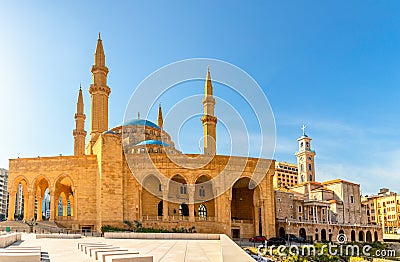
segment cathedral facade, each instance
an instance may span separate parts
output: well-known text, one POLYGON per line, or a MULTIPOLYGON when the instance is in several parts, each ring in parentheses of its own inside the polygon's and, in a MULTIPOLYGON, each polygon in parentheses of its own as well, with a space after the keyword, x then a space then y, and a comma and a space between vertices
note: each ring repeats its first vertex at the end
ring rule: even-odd
POLYGON ((76 126, 73 131, 74 143, 74 156, 19 158, 10 160, 8 189, 10 202, 8 213, 8 220, 14 220, 16 195, 18 188, 22 186, 24 206, 23 216, 26 220, 30 219, 43 220, 42 202, 47 191, 50 196, 50 220, 68 228, 99 231, 103 225, 123 227, 125 221, 140 221, 143 226, 162 229, 187 228, 194 226, 197 232, 212 233, 224 233, 232 237, 245 238, 257 235, 272 237, 276 235, 273 179, 275 166, 275 160, 255 158, 226 156, 216 154, 216 132, 217 118, 214 114, 215 102, 210 72, 208 71, 205 83, 203 104, 204 114, 201 120, 204 133, 204 154, 185 154, 176 149, 170 136, 164 128, 161 105, 159 108, 157 124, 145 119, 133 119, 121 125, 110 129, 108 125, 108 103, 111 90, 107 83, 108 68, 106 66, 102 41, 99 35, 92 68, 93 82, 89 87, 90 99, 90 129, 88 140, 86 139, 84 105, 82 89, 79 90, 77 106, 75 117, 76 126), (254 182, 253 177, 261 178, 254 182))

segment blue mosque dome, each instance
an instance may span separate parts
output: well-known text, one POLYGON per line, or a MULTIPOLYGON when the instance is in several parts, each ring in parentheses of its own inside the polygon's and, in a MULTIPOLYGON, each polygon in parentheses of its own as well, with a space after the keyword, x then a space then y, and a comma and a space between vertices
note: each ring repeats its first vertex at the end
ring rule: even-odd
POLYGON ((135 145, 137 146, 144 145, 157 145, 169 147, 170 145, 161 141, 157 140, 145 140, 140 142, 139 143, 135 145))
POLYGON ((103 134, 115 134, 113 135, 118 134, 113 131, 109 130, 108 130, 108 131, 103 132, 103 134))
POLYGON ((162 129, 159 126, 152 122, 148 120, 142 119, 133 119, 135 120, 131 120, 124 123, 123 126, 126 126, 131 125, 136 126, 134 125, 153 127, 153 128, 162 129))

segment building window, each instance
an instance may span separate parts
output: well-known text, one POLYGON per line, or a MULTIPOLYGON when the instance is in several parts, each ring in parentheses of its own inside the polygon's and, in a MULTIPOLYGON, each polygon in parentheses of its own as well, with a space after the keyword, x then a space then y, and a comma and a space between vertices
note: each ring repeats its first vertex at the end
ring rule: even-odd
POLYGON ((301 164, 301 169, 300 167, 302 173, 303 171, 304 173, 304 166, 305 165, 301 164))
POLYGON ((350 203, 352 203, 353 205, 354 201, 354 196, 351 195, 350 198, 350 203))
POLYGON ((282 199, 278 198, 278 202, 281 202, 281 200, 282 199))
POLYGON ((199 217, 203 218, 207 217, 207 210, 205 205, 203 204, 202 203, 199 207, 198 211, 199 215, 199 217))
POLYGON ((300 222, 302 221, 302 217, 300 215, 298 218, 300 222))
POLYGON ((313 176, 311 175, 309 175, 309 180, 312 181, 313 181, 313 176))
POLYGON ((301 213, 302 211, 302 206, 298 206, 298 212, 301 213))
POLYGON ((202 185, 199 191, 200 198, 201 197, 205 197, 205 190, 203 186, 202 185))
POLYGON ((290 205, 290 209, 293 209, 293 205, 290 205))
POLYGON ((283 211, 279 208, 278 211, 279 212, 283 211))
POLYGON ((186 185, 181 185, 180 188, 180 194, 187 194, 187 190, 186 185))
POLYGON ((312 171, 312 165, 310 164, 308 165, 309 171, 312 171))

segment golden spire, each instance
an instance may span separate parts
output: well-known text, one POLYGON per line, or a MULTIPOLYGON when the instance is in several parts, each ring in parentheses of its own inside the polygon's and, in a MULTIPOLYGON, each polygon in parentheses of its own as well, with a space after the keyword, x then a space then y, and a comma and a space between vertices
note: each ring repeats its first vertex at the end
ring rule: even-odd
POLYGON ((95 56, 95 60, 94 65, 97 66, 105 66, 105 56, 104 49, 102 43, 102 41, 100 37, 100 32, 98 38, 98 39, 96 47, 95 56))
POLYGON ((85 154, 85 144, 86 136, 87 132, 84 129, 85 122, 86 116, 84 113, 84 105, 82 91, 81 85, 80 84, 79 94, 78 92, 77 110, 75 116, 75 129, 73 130, 74 142, 74 155, 76 156, 80 156, 85 154))
POLYGON ((205 85, 205 96, 213 95, 213 90, 211 76, 210 72, 210 68, 208 67, 206 78, 205 85))
POLYGON ((77 109, 76 113, 79 114, 84 114, 84 105, 82 91, 81 84, 80 86, 79 92, 78 94, 77 109))
POLYGON ((161 103, 159 104, 158 113, 158 125, 162 130, 163 128, 163 117, 162 112, 161 103))

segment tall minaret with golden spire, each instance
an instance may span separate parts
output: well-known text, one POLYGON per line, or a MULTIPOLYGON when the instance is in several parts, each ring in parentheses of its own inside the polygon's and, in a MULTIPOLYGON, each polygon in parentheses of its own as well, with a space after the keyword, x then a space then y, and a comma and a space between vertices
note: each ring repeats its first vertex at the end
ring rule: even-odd
POLYGON ((77 103, 77 107, 75 117, 75 123, 76 125, 74 131, 73 129, 74 143, 74 155, 77 156, 81 156, 85 154, 85 141, 87 132, 84 129, 84 125, 86 117, 84 113, 84 105, 82 91, 81 86, 80 86, 77 103))
POLYGON ((158 125, 162 130, 163 128, 163 116, 162 112, 161 103, 159 104, 158 113, 158 125))
POLYGON ((208 68, 205 85, 205 96, 202 101, 204 110, 204 114, 201 120, 203 125, 204 139, 204 155, 216 155, 216 130, 217 118, 214 116, 215 100, 213 96, 213 90, 210 72, 209 68, 208 68))
POLYGON ((94 56, 94 64, 91 70, 93 78, 93 83, 90 85, 89 92, 91 96, 91 119, 90 139, 87 150, 87 154, 93 154, 92 148, 94 144, 97 140, 100 134, 108 129, 108 101, 109 95, 111 91, 107 84, 107 75, 109 71, 105 64, 105 56, 101 38, 99 33, 96 49, 94 56))

